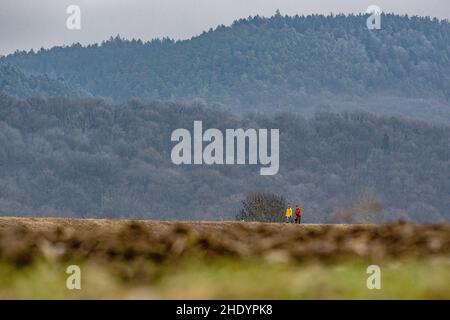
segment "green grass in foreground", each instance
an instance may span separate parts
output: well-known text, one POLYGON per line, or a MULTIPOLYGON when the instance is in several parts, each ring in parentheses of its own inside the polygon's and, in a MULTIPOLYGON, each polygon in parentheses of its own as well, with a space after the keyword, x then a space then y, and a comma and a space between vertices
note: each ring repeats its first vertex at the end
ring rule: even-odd
MULTIPOLYGON (((440 258, 418 260, 405 260, 380 263, 381 271, 381 290, 369 290, 366 286, 367 274, 366 269, 369 264, 362 261, 347 261, 328 264, 319 263, 295 264, 254 261, 239 262, 231 260, 221 260, 206 264, 198 262, 182 263, 177 266, 159 267, 148 265, 148 269, 153 276, 143 276, 130 269, 131 280, 126 281, 124 276, 119 276, 115 268, 86 263, 80 265, 82 272, 82 290, 66 290, 66 280, 68 276, 65 272, 66 265, 43 263, 36 263, 31 267, 17 269, 5 264, 0 264, 0 298, 5 299, 15 298, 26 299, 105 299, 109 298, 118 299, 294 299, 450 299, 450 259, 440 258)), ((140 265, 141 270, 146 270, 147 265, 140 265)))

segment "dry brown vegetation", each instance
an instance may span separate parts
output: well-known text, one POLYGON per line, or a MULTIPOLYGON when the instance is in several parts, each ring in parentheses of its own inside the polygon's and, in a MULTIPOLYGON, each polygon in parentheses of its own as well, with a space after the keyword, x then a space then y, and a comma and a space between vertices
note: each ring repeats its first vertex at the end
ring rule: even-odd
POLYGON ((83 261, 87 259, 106 263, 129 261, 127 262, 147 260, 156 263, 174 262, 183 258, 201 258, 230 257, 239 259, 258 258, 302 262, 310 260, 326 260, 353 256, 371 259, 375 259, 438 255, 448 256, 450 252, 450 225, 416 225, 401 223, 385 225, 289 225, 281 223, 215 222, 178 222, 132 221, 44 218, 0 218, 0 261, 20 266, 27 266, 37 259, 68 261, 83 261))

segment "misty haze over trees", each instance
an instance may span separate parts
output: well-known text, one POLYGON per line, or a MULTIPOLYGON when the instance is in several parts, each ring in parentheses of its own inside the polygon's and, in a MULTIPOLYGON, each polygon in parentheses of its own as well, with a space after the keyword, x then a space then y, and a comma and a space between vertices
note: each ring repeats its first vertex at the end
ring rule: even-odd
POLYGON ((17 52, 0 60, 0 215, 21 215, 171 219, 233 219, 246 195, 256 192, 276 193, 293 205, 300 203, 304 209, 304 222, 333 222, 337 214, 360 208, 358 194, 371 194, 383 205, 374 222, 404 219, 418 222, 447 221, 450 217, 450 23, 436 19, 382 15, 382 30, 370 31, 366 29, 366 15, 285 17, 278 14, 270 18, 254 17, 237 21, 230 27, 221 26, 186 41, 156 40, 147 43, 115 37, 99 45, 60 47, 34 52, 17 52), (202 120, 205 128, 280 128, 280 173, 272 177, 258 175, 259 166, 175 166, 170 159, 170 133, 177 128, 192 128, 193 120, 202 120))

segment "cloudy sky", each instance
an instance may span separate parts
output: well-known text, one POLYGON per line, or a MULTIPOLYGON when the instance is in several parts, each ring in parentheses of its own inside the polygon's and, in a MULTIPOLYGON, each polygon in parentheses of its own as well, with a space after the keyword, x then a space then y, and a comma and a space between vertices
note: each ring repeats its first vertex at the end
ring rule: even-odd
POLYGON ((177 39, 189 38, 219 24, 229 25, 235 19, 252 15, 271 16, 278 8, 282 14, 339 13, 354 13, 365 12, 369 5, 376 4, 385 12, 436 17, 443 19, 450 19, 450 0, 280 0, 31 0, 0 0, 0 54, 8 54, 18 49, 23 50, 36 49, 79 42, 83 44, 98 42, 118 34, 126 38, 140 38, 144 40, 167 36, 177 39), (66 27, 66 8, 70 5, 78 5, 81 9, 81 30, 70 31, 66 27))

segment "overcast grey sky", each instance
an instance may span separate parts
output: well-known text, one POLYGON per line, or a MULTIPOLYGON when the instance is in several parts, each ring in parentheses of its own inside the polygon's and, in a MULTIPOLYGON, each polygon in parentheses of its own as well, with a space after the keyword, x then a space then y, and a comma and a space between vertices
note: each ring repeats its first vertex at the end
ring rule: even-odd
POLYGON ((7 54, 16 50, 45 48, 77 42, 84 44, 99 42, 117 34, 127 38, 140 38, 144 40, 167 36, 177 39, 185 39, 199 34, 203 31, 221 24, 229 25, 233 20, 251 15, 271 16, 279 8, 282 14, 339 13, 354 13, 365 12, 369 5, 376 4, 385 12, 392 12, 403 14, 429 16, 445 19, 450 19, 450 0, 285 0, 0 0, 0 54, 7 54), (71 31, 66 29, 66 7, 72 4, 79 5, 81 9, 81 30, 71 31))

